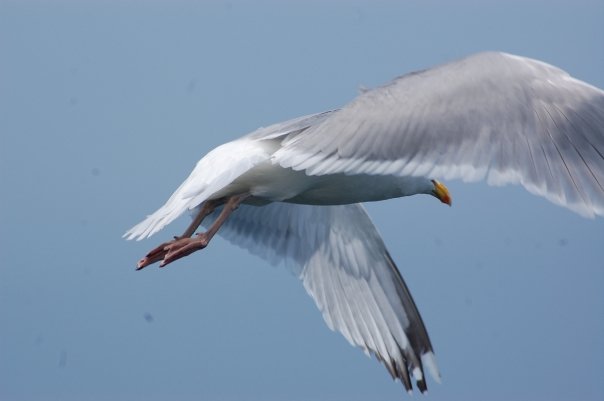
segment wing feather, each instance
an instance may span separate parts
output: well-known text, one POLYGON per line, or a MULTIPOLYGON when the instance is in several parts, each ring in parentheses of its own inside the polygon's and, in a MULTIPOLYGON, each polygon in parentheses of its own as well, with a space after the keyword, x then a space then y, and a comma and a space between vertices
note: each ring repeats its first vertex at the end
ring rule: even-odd
MULTIPOLYGON (((427 332, 411 295, 376 229, 360 204, 337 206, 316 206, 281 203, 272 203, 262 207, 242 205, 226 222, 218 233, 228 240, 273 263, 287 260, 320 310, 327 325, 333 330, 339 331, 352 344, 377 357, 384 365, 393 377, 401 380, 407 390, 412 390, 411 377, 415 380, 420 391, 426 390, 423 362, 427 361, 429 370, 438 381, 439 375, 433 360, 433 351, 427 332)), ((203 225, 209 225, 220 211, 216 211, 203 225)))
POLYGON ((503 53, 488 52, 477 54, 455 62, 398 78, 390 84, 364 93, 342 109, 297 135, 288 138, 271 159, 276 163, 315 175, 338 173, 411 175, 470 181, 485 179, 490 185, 521 184, 531 192, 587 216, 604 215, 604 91, 571 77, 564 71, 539 61, 503 53))

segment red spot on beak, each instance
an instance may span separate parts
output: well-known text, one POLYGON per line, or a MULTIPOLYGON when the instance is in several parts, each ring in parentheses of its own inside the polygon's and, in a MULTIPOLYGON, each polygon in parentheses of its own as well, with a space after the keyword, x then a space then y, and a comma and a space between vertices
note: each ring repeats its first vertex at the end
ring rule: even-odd
POLYGON ((434 186, 434 191, 433 189, 434 196, 438 198, 441 202, 451 206, 452 202, 450 194, 446 186, 440 182, 436 180, 432 180, 432 182, 434 186))

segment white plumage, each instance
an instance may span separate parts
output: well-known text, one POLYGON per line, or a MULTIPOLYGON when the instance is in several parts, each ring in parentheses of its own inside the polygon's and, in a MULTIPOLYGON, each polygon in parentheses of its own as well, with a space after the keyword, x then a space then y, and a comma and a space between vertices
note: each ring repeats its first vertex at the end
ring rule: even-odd
MULTIPOLYGON (((340 331, 349 342, 374 355, 411 391, 411 376, 423 392, 426 388, 424 367, 438 380, 439 375, 428 335, 410 293, 364 208, 358 203, 423 193, 433 195, 450 204, 447 190, 435 178, 474 180, 486 178, 491 185, 520 184, 531 192, 586 216, 604 215, 604 92, 542 62, 502 53, 481 53, 443 66, 403 76, 383 87, 367 91, 342 109, 307 116, 266 127, 213 150, 200 160, 191 174, 161 208, 124 234, 129 239, 141 239, 156 233, 188 209, 209 217, 202 223, 229 240, 274 263, 287 260, 292 263, 330 328, 340 331), (233 199, 235 212, 226 211, 233 199)), ((172 248, 174 240, 153 250, 139 268, 162 259, 167 263, 206 246, 213 233, 199 246, 188 231, 185 240, 187 251, 172 248)))

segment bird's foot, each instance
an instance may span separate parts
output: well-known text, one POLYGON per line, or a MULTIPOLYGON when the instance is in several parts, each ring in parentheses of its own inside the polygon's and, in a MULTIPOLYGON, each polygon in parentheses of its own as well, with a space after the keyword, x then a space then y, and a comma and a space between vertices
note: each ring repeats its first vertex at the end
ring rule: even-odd
POLYGON ((178 239, 169 243, 164 249, 166 253, 160 265, 161 268, 172 262, 204 248, 208 245, 209 241, 208 235, 205 233, 197 233, 194 237, 190 238, 187 237, 178 239))
POLYGON ((163 243, 152 250, 143 258, 137 263, 137 270, 142 269, 147 266, 157 262, 163 259, 168 252, 166 249, 169 246, 175 243, 181 239, 180 237, 174 237, 174 239, 170 241, 163 243))
POLYGON ((146 256, 139 261, 137 265, 137 271, 156 262, 161 261, 160 267, 163 267, 198 250, 205 248, 209 242, 206 233, 198 233, 193 238, 185 237, 175 237, 173 240, 163 243, 149 252, 146 256))

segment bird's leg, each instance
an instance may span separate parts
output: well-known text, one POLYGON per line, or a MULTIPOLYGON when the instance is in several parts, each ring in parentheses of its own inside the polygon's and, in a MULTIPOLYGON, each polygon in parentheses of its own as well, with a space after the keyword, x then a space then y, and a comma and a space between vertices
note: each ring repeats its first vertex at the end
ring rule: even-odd
POLYGON ((148 254, 137 263, 137 271, 149 265, 164 259, 164 258, 168 252, 167 247, 185 238, 190 238, 202 222, 204 218, 213 212, 215 208, 224 203, 226 201, 225 197, 220 199, 205 201, 199 212, 185 231, 181 236, 175 236, 173 240, 163 243, 149 252, 148 254))
POLYGON ((161 268, 172 262, 188 255, 198 250, 204 249, 222 225, 230 215, 245 199, 249 197, 249 194, 242 194, 228 198, 221 212, 215 221, 206 232, 197 234, 192 238, 186 237, 178 239, 170 243, 163 249, 167 251, 160 265, 161 268))

